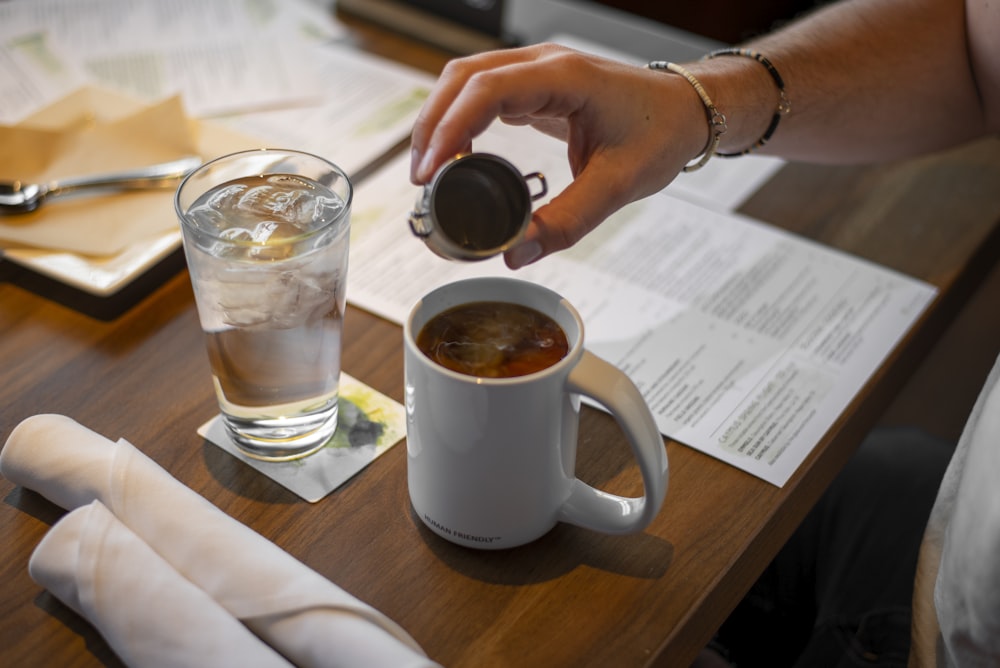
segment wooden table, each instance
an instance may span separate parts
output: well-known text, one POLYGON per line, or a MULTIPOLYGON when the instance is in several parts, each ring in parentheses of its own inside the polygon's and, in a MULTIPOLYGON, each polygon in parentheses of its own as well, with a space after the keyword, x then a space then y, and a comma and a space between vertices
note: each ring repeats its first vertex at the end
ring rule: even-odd
MULTIPOLYGON (((502 552, 479 552, 456 547, 432 535, 413 514, 406 495, 405 446, 398 445, 322 502, 310 505, 196 435, 195 430, 217 411, 188 275, 182 271, 113 322, 98 321, 10 284, 0 284, 0 439, 25 417, 42 412, 64 413, 111 439, 127 438, 181 481, 402 625, 444 666, 687 666, 809 509, 1000 253, 1000 142, 989 140, 934 157, 875 167, 845 168, 788 165, 741 209, 745 213, 927 281, 940 288, 940 296, 837 421, 786 487, 779 489, 691 449, 670 441, 671 483, 664 510, 647 532, 627 537, 607 537, 564 525, 529 546, 502 552)), ((0 663, 7 665, 115 665, 117 660, 93 628, 30 580, 27 571, 28 556, 63 510, 0 478, 0 663)), ((401 328, 351 307, 344 342, 344 370, 400 402, 403 398, 401 328)), ((614 421, 601 412, 584 409, 579 467, 582 478, 620 494, 638 494, 642 485, 614 421)), ((445 60, 433 50, 352 22, 360 47, 435 69, 445 60)))

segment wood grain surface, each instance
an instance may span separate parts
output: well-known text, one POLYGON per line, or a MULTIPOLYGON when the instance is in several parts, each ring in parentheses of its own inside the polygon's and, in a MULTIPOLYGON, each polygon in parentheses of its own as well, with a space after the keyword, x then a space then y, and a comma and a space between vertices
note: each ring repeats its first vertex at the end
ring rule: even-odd
MULTIPOLYGON (((0 439, 24 418, 39 413, 63 413, 111 439, 126 438, 189 487, 404 626, 434 659, 446 666, 687 666, 822 492, 998 257, 1000 236, 1000 142, 989 140, 920 160, 865 167, 787 166, 743 207, 745 213, 932 283, 941 291, 932 307, 873 377, 786 486, 779 489, 684 446, 669 441, 670 485, 664 509, 649 530, 634 536, 609 537, 562 525, 531 545, 501 552, 480 552, 454 546, 429 533, 414 516, 407 497, 405 443, 401 443, 320 503, 308 504, 196 435, 195 430, 217 410, 188 275, 183 270, 116 320, 101 322, 14 285, 0 283, 0 439)), ((23 666, 117 665, 116 658, 93 628, 29 579, 27 565, 30 552, 63 511, 33 493, 0 479, 0 664, 23 666)), ((401 328, 353 307, 347 314, 343 370, 400 402, 403 398, 401 328)), ((642 484, 615 421, 600 412, 584 408, 579 463, 581 478, 620 494, 639 494, 642 484)), ((356 46, 434 71, 445 59, 432 49, 351 20, 356 46)))

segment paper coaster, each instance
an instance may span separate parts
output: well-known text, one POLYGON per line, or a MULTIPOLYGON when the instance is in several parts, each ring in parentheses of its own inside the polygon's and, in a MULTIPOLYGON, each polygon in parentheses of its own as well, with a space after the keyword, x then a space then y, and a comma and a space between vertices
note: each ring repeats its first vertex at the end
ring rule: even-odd
POLYGON ((198 429, 198 434, 288 489, 310 503, 319 501, 353 476, 399 441, 405 436, 405 412, 402 405, 346 374, 341 373, 338 429, 328 443, 316 453, 302 459, 286 462, 263 462, 247 456, 241 452, 228 436, 220 416, 214 417, 198 429))

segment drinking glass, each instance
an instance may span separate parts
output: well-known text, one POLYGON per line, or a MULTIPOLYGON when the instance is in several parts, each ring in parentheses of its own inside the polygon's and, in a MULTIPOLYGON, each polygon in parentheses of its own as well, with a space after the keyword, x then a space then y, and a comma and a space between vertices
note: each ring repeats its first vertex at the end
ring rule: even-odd
POLYGON ((342 326, 345 307, 352 184, 345 172, 323 158, 292 150, 260 149, 226 155, 201 166, 186 177, 177 189, 174 207, 182 225, 183 244, 223 421, 234 443, 247 455, 259 459, 280 461, 302 457, 322 448, 337 428, 342 326))

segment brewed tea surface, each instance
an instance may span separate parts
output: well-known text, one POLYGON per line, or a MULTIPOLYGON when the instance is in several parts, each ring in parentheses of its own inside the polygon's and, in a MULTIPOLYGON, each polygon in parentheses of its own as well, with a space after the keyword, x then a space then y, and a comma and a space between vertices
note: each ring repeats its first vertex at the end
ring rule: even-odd
POLYGON ((495 378, 523 376, 548 368, 566 356, 570 347, 565 333, 552 318, 532 308, 513 303, 486 301, 459 305, 438 314, 426 323, 417 336, 417 345, 424 354, 440 365, 457 372, 476 377, 495 378))

